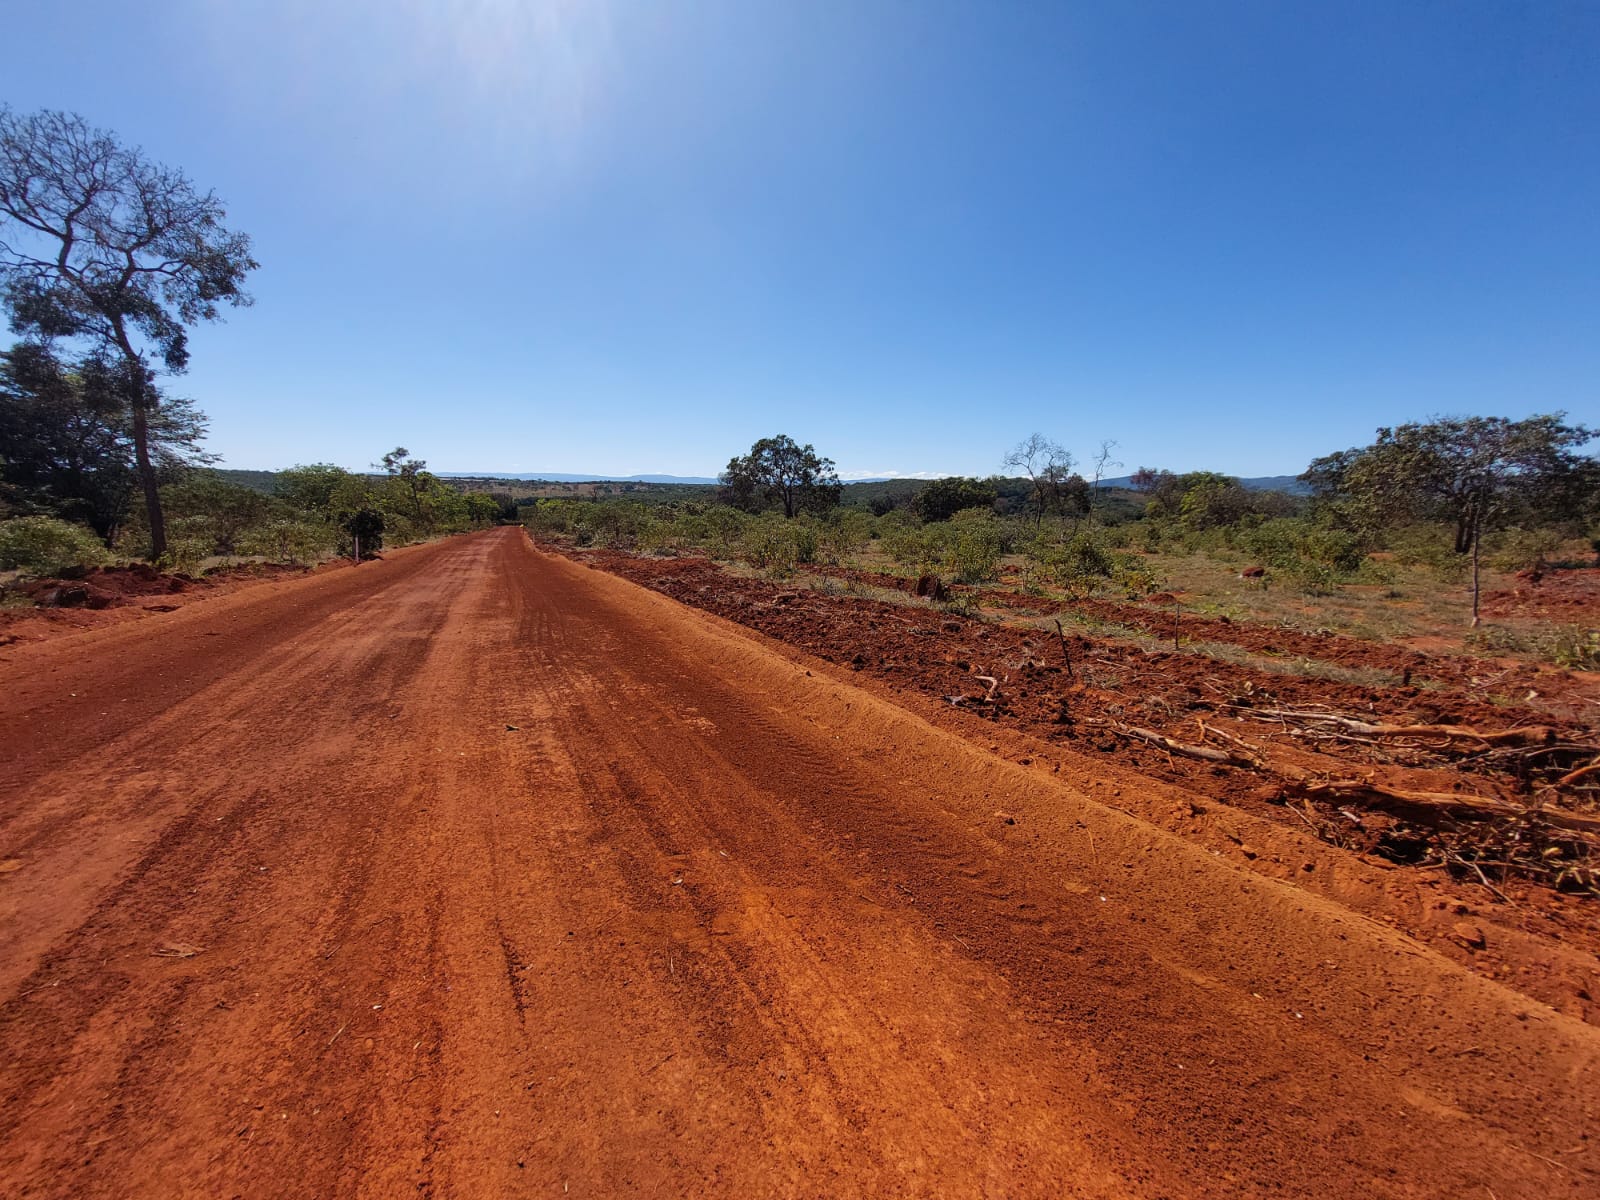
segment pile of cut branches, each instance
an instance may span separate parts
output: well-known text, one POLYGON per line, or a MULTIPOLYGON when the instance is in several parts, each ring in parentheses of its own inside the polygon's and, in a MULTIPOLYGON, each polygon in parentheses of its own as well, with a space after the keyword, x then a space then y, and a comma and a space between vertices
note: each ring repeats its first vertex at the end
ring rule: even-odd
POLYGON ((1500 776, 1471 791, 1408 786, 1378 773, 1320 772, 1271 757, 1267 748, 1197 718, 1199 737, 1195 742, 1112 719, 1090 719, 1086 723, 1173 754, 1271 777, 1284 800, 1297 797, 1307 811, 1293 810, 1325 840, 1339 841, 1340 815, 1359 824, 1356 810, 1379 811, 1398 819, 1430 851, 1425 860, 1477 879, 1503 897, 1489 876, 1497 872, 1501 883, 1513 876, 1600 894, 1600 746, 1541 724, 1489 731, 1451 724, 1401 724, 1362 719, 1326 709, 1261 708, 1234 703, 1218 708, 1234 719, 1271 723, 1282 733, 1321 751, 1333 743, 1398 752, 1415 765, 1446 763, 1500 776))

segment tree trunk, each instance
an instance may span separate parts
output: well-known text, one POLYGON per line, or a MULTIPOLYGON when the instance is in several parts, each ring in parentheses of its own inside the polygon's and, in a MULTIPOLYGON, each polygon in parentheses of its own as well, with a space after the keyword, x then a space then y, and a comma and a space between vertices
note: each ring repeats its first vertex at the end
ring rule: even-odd
POLYGON ((1471 627, 1478 628, 1480 621, 1480 568, 1481 546, 1481 526, 1475 521, 1472 536, 1472 612, 1471 627))
POLYGON ((112 318, 116 345, 121 350, 128 375, 125 397, 131 412, 137 472, 144 495, 151 536, 151 561, 159 559, 166 553, 167 543, 164 513, 161 506, 158 480, 149 452, 149 412, 159 401, 159 395, 141 357, 134 348, 121 317, 112 318))
POLYGON ((145 500, 151 538, 151 561, 159 559, 167 552, 167 542, 164 515, 160 500, 158 479, 149 454, 148 435, 148 406, 142 402, 135 402, 132 407, 133 438, 138 472, 145 500))

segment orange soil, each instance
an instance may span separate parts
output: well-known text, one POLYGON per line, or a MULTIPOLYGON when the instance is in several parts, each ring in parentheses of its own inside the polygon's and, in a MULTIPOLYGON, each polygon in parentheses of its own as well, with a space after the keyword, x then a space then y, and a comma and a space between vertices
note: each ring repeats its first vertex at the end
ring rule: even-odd
POLYGON ((369 567, 260 586, 179 610, 0 652, 0 1193, 33 1196, 729 1195, 1288 1196, 1595 1195, 1600 1167, 1589 1133, 1600 1114, 1600 1032, 1368 918, 1331 894, 1272 879, 1093 797, 1106 781, 1059 761, 1010 762, 893 701, 885 687, 623 581, 534 550, 520 530, 501 530, 395 554, 369 567))

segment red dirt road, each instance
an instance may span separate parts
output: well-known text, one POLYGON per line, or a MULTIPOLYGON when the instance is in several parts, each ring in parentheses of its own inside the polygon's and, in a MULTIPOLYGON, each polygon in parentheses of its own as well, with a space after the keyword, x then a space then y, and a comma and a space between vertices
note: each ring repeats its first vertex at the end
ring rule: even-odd
POLYGON ((538 552, 511 529, 403 552, 357 570, 262 586, 153 618, 0 651, 0 1191, 10 1196, 1434 1196, 1600 1196, 1600 1030, 1554 1012, 1326 899, 1245 872, 1190 843, 1088 799, 1043 770, 999 760, 804 657, 621 580, 538 552))

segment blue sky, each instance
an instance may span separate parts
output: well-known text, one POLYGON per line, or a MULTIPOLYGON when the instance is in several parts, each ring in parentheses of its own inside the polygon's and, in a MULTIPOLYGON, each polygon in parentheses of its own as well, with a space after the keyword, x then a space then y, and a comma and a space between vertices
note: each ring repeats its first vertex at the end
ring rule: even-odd
POLYGON ((81 0, 68 21, 46 4, 12 5, 0 24, 9 47, 0 98, 16 109, 71 108, 216 190, 257 245, 256 306, 195 334, 193 369, 175 385, 211 415, 211 447, 233 467, 272 467, 322 459, 362 467, 399 442, 443 470, 712 473, 758 437, 781 431, 814 443, 848 475, 993 472, 1009 446, 1038 429, 1084 456, 1111 437, 1123 463, 1255 475, 1299 470, 1312 455, 1369 440, 1376 426, 1438 413, 1555 411, 1600 424, 1600 5, 1592 3, 1136 3, 589 0, 199 0, 134 5, 81 0))

